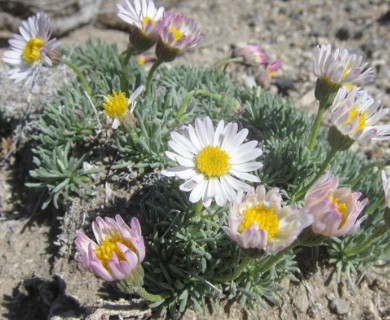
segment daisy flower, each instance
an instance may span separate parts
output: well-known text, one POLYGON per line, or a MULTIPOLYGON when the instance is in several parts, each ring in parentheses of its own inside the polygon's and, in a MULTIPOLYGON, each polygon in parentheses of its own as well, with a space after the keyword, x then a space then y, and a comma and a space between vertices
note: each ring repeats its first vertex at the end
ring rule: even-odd
POLYGON ((333 52, 330 44, 318 46, 314 49, 313 60, 313 74, 319 79, 331 82, 341 86, 343 85, 351 87, 358 85, 363 85, 374 80, 374 72, 372 68, 367 68, 367 62, 363 62, 363 57, 353 54, 349 54, 348 49, 341 49, 337 48, 333 52))
POLYGON ((104 218, 98 217, 92 224, 92 228, 96 241, 91 240, 85 233, 79 230, 76 233, 75 245, 78 252, 76 258, 82 267, 105 281, 113 281, 122 280, 130 276, 141 263, 145 256, 145 246, 139 222, 137 218, 132 218, 129 226, 124 221, 120 215, 116 215, 115 220, 108 217, 104 218))
POLYGON ((231 206, 228 221, 228 226, 224 226, 223 229, 230 238, 236 242, 241 247, 246 249, 253 248, 268 251, 279 251, 291 245, 297 238, 303 229, 310 225, 312 221, 312 217, 293 205, 282 207, 281 204, 282 199, 278 188, 273 188, 266 193, 265 186, 261 185, 256 188, 256 193, 247 194, 244 200, 241 192, 237 201, 231 206))
POLYGON ((181 14, 177 14, 172 11, 164 12, 163 18, 157 22, 157 26, 160 37, 156 47, 156 54, 158 58, 163 61, 172 61, 180 51, 196 46, 203 38, 204 36, 194 19, 190 19, 181 14))
POLYGON ((17 82, 25 81, 24 87, 28 87, 31 88, 34 84, 42 66, 51 67, 53 63, 51 56, 55 57, 58 56, 57 52, 60 44, 55 38, 51 39, 50 22, 48 16, 44 13, 40 12, 24 21, 22 23, 19 29, 20 34, 13 34, 9 42, 11 50, 6 51, 3 57, 3 61, 10 65, 12 68, 9 72, 9 77, 17 82))
POLYGON ((354 141, 358 141, 365 142, 369 140, 385 140, 390 139, 390 125, 375 125, 377 121, 383 118, 388 113, 389 109, 381 107, 381 102, 374 99, 365 91, 357 87, 353 88, 350 90, 344 87, 339 89, 331 107, 331 123, 341 134, 348 137, 354 141))
POLYGON ((112 95, 104 96, 103 108, 103 112, 110 118, 114 119, 112 126, 113 129, 117 129, 121 123, 127 127, 135 127, 135 120, 133 114, 134 109, 136 105, 136 100, 146 87, 143 85, 136 89, 129 99, 126 96, 124 92, 112 90, 112 95), (131 105, 130 110, 128 109, 131 105))
POLYGON ((363 217, 357 220, 358 216, 367 204, 368 198, 358 202, 361 192, 352 192, 350 188, 338 188, 339 182, 339 178, 334 176, 328 171, 320 178, 314 184, 307 192, 305 196, 305 202, 304 206, 308 213, 312 215, 314 220, 312 226, 313 232, 321 235, 332 237, 337 237, 353 233, 365 219, 367 217, 363 217))
POLYGON ((271 78, 275 76, 277 71, 282 67, 282 62, 278 59, 264 67, 260 68, 260 70, 255 77, 255 79, 256 83, 262 87, 267 88, 271 82, 271 78))
POLYGON ((118 12, 118 17, 131 25, 131 30, 130 39, 131 45, 139 51, 144 51, 150 48, 158 40, 159 36, 156 26, 156 22, 163 16, 164 8, 162 7, 157 8, 152 0, 134 0, 133 5, 127 0, 126 0, 124 4, 117 4, 118 12))
POLYGON ((245 65, 252 66, 256 66, 266 64, 268 63, 268 55, 263 51, 262 50, 260 46, 255 44, 248 44, 248 45, 234 49, 232 55, 235 58, 241 58, 244 60, 242 61, 245 65))
POLYGON ((164 170, 161 174, 171 177, 176 177, 187 180, 179 187, 183 191, 190 192, 190 202, 195 203, 201 200, 205 207, 209 207, 214 197, 218 206, 224 206, 227 201, 232 201, 237 197, 236 190, 250 191, 254 189, 239 179, 255 182, 261 181, 258 177, 248 172, 260 169, 263 163, 251 161, 262 155, 262 149, 258 148, 258 141, 243 143, 249 133, 247 129, 238 130, 238 125, 234 123, 229 123, 225 126, 222 119, 214 130, 211 118, 207 117, 203 119, 196 118, 195 123, 195 128, 191 125, 184 126, 182 135, 176 132, 171 133, 172 140, 167 143, 174 152, 166 151, 167 156, 178 163, 178 166, 164 170))

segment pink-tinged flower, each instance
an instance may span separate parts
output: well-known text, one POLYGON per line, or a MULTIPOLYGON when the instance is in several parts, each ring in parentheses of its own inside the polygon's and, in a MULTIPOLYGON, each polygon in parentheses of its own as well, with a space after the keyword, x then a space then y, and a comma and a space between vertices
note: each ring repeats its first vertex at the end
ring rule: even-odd
POLYGON ((316 182, 308 191, 305 196, 305 209, 313 216, 314 220, 312 226, 313 232, 331 237, 337 237, 353 233, 365 219, 367 217, 363 217, 357 220, 358 216, 367 204, 368 198, 358 202, 361 192, 352 192, 350 188, 338 188, 339 182, 339 178, 334 176, 328 171, 320 178, 316 182))
POLYGON ((319 80, 328 81, 341 86, 343 85, 350 86, 363 85, 374 80, 374 72, 372 68, 367 68, 367 62, 363 62, 363 57, 354 54, 350 54, 347 49, 341 49, 337 48, 333 52, 330 44, 318 46, 314 49, 313 58, 313 73, 319 80))
POLYGON ((303 229, 310 225, 312 221, 312 217, 293 205, 282 207, 281 204, 282 199, 278 188, 273 188, 266 193, 265 187, 261 185, 256 188, 256 193, 250 193, 242 200, 243 196, 242 192, 237 200, 231 207, 227 225, 222 228, 230 238, 239 244, 239 246, 246 249, 253 248, 268 251, 279 251, 291 245, 297 238, 303 229))
POLYGON ((245 46, 237 48, 233 50, 232 56, 236 58, 241 58, 243 59, 243 63, 249 66, 254 66, 263 65, 268 63, 268 55, 263 51, 262 51, 260 46, 255 44, 249 44, 245 46))
POLYGON ((143 51, 148 49, 158 40, 159 36, 157 28, 157 22, 162 18, 164 11, 164 7, 157 8, 152 0, 135 0, 133 5, 127 0, 126 0, 124 4, 117 4, 119 18, 130 24, 131 28, 130 43, 139 51, 143 51))
POLYGON ((162 19, 158 21, 157 26, 159 32, 160 38, 157 44, 156 51, 157 58, 163 61, 172 61, 180 51, 196 46, 204 37, 195 20, 187 18, 183 15, 174 13, 171 9, 171 11, 165 12, 162 19))
POLYGON ((214 198, 218 206, 224 206, 227 201, 232 202, 238 197, 236 191, 242 190, 249 192, 254 188, 242 181, 259 182, 259 178, 249 172, 262 168, 262 163, 253 161, 262 154, 262 149, 258 147, 258 141, 244 142, 249 132, 246 128, 239 131, 237 123, 229 123, 225 126, 224 121, 220 120, 215 130, 210 118, 206 116, 203 120, 198 117, 195 121, 195 128, 191 125, 183 126, 183 135, 176 132, 171 133, 172 140, 167 142, 174 152, 166 151, 166 155, 172 160, 177 162, 178 166, 163 170, 162 174, 169 177, 176 177, 187 180, 180 187, 181 191, 191 192, 189 200, 193 203, 197 203, 200 199, 205 207, 209 207, 214 198))
POLYGON ((382 170, 382 178, 383 186, 385 197, 385 201, 388 208, 390 208, 390 173, 384 170, 382 170))
POLYGON ((383 108, 380 101, 373 98, 365 91, 357 87, 348 90, 345 86, 339 89, 331 107, 331 120, 332 124, 342 135, 347 136, 354 141, 359 141, 364 142, 370 140, 386 140, 390 139, 390 125, 375 125, 377 121, 383 118, 388 113, 389 109, 383 108))
POLYGON ((143 260, 145 256, 145 246, 139 222, 137 218, 132 218, 130 226, 126 224, 120 215, 116 215, 114 219, 107 217, 104 219, 98 216, 92 224, 92 229, 97 242, 95 242, 85 235, 82 231, 78 230, 75 244, 78 252, 77 259, 81 266, 103 280, 110 281, 122 280, 128 277, 139 265, 143 260))
POLYGON ((269 64, 265 67, 261 67, 260 70, 255 77, 255 79, 256 83, 262 87, 266 88, 270 85, 271 78, 275 76, 277 71, 282 67, 282 62, 278 59, 269 64))
POLYGON ((51 39, 51 27, 49 17, 44 13, 40 12, 24 21, 22 23, 19 29, 20 34, 13 34, 9 42, 11 50, 5 52, 2 60, 13 67, 9 72, 9 77, 17 82, 25 80, 24 87, 30 88, 34 85, 40 70, 42 66, 51 67, 53 64, 53 58, 58 57, 58 49, 60 44, 55 38, 51 39))

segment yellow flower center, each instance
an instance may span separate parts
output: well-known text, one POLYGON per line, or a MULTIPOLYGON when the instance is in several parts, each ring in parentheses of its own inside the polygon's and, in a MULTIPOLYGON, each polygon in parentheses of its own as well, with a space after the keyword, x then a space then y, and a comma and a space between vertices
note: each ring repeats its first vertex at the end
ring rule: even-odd
POLYGON ((334 204, 336 204, 338 213, 341 215, 341 221, 339 227, 339 229, 345 224, 347 216, 346 217, 347 205, 348 204, 341 202, 339 198, 335 198, 333 193, 330 194, 331 202, 334 204))
POLYGON ((357 132, 365 128, 366 124, 366 111, 360 111, 354 108, 353 108, 349 110, 349 114, 348 118, 344 123, 344 124, 348 124, 349 123, 353 120, 355 116, 358 116, 358 124, 354 132, 357 132))
MULTIPOLYGON (((342 75, 341 74, 341 79, 342 79, 348 75, 350 71, 350 64, 348 64, 344 69, 342 75)), ((342 85, 344 85, 348 90, 356 86, 355 84, 347 83, 342 83, 342 85)))
POLYGON ((244 218, 239 226, 237 231, 241 233, 247 228, 251 226, 253 222, 256 222, 259 228, 267 231, 267 237, 270 241, 277 234, 279 226, 279 220, 278 216, 274 212, 274 210, 271 206, 270 208, 266 207, 260 202, 257 206, 247 207, 243 212, 244 218))
POLYGON ((135 58, 137 59, 135 60, 139 63, 137 64, 144 65, 146 61, 146 60, 145 56, 139 56, 135 58))
POLYGON ((185 34, 180 31, 174 28, 168 28, 169 32, 171 32, 173 34, 173 38, 175 38, 172 40, 176 41, 180 39, 180 38, 185 34))
POLYGON ((121 91, 116 92, 118 91, 113 90, 112 95, 108 95, 106 98, 104 104, 103 102, 104 113, 108 116, 112 118, 116 118, 120 119, 124 117, 128 111, 128 100, 125 94, 121 91))
POLYGON ((146 26, 149 21, 150 21, 153 26, 156 22, 156 20, 151 18, 147 16, 146 16, 144 17, 143 17, 142 21, 142 25, 145 26, 146 26))
POLYGON ((32 63, 41 59, 41 54, 40 50, 43 46, 44 45, 44 41, 42 39, 33 37, 34 38, 29 39, 26 44, 23 50, 22 54, 22 58, 26 61, 30 63, 32 63))
POLYGON ((211 145, 205 147, 200 151, 196 157, 196 166, 197 170, 205 175, 209 178, 216 177, 220 177, 229 171, 230 167, 229 160, 229 156, 226 152, 222 150, 217 146, 209 146, 211 145))
POLYGON ((121 237, 119 233, 112 232, 111 236, 106 236, 102 242, 95 249, 95 254, 97 258, 108 271, 109 269, 108 262, 111 258, 112 254, 115 253, 120 261, 126 260, 123 254, 117 246, 118 242, 122 243, 134 252, 136 252, 135 248, 132 243, 128 240, 121 237))

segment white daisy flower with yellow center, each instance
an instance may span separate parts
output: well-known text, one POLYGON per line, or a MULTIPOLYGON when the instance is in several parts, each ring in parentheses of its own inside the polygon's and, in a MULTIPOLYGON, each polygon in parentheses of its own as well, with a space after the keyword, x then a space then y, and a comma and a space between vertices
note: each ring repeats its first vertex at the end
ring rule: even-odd
POLYGON ((281 203, 282 199, 278 188, 273 188, 266 193, 265 186, 261 185, 256 188, 256 192, 248 194, 243 198, 242 192, 235 203, 231 206, 228 221, 228 226, 224 226, 223 229, 230 238, 236 242, 241 247, 247 249, 252 248, 267 251, 279 251, 291 245, 297 238, 303 229, 310 225, 312 221, 312 217, 293 205, 282 207, 281 203))
POLYGON ((249 172, 262 168, 262 163, 252 161, 262 154, 262 149, 258 147, 258 141, 251 141, 243 143, 249 133, 247 129, 238 130, 238 124, 229 122, 226 127, 221 119, 215 130, 211 118, 207 117, 203 119, 196 118, 195 123, 195 128, 191 125, 184 126, 182 135, 176 132, 171 133, 172 140, 167 142, 174 152, 166 151, 167 156, 178 163, 178 166, 163 170, 161 174, 171 177, 176 177, 187 180, 179 187, 183 191, 190 192, 190 202, 195 203, 201 200, 204 206, 208 208, 214 198, 218 206, 224 206, 227 201, 232 202, 237 198, 237 191, 249 192, 253 190, 251 186, 240 180, 246 180, 252 182, 260 182, 259 178, 249 172))
POLYGON ((374 78, 374 72, 372 68, 367 68, 367 62, 363 62, 363 57, 354 54, 350 54, 347 49, 341 49, 337 48, 333 52, 330 44, 318 46, 314 49, 313 60, 313 73, 319 80, 328 81, 341 86, 344 85, 350 88, 358 85, 362 85, 372 81, 374 78))
POLYGON ((342 135, 347 136, 354 141, 359 141, 364 142, 370 140, 386 140, 390 139, 390 125, 375 125, 377 121, 383 118, 388 113, 389 109, 383 108, 380 101, 373 98, 365 91, 357 87, 349 90, 345 86, 339 89, 331 107, 331 120, 332 124, 342 135))
POLYGON ((165 9, 162 7, 157 8, 152 0, 134 0, 133 5, 127 0, 122 4, 117 4, 118 12, 118 17, 130 25, 131 29, 130 39, 131 45, 136 47, 140 51, 148 50, 159 38, 159 34, 156 23, 162 18, 165 9))
POLYGON ((146 86, 142 85, 134 91, 130 98, 127 98, 125 92, 113 90, 111 95, 104 96, 103 109, 104 114, 111 119, 113 119, 112 128, 117 129, 121 123, 129 128, 135 126, 135 119, 133 115, 133 112, 136 105, 136 101, 140 94, 144 91, 145 87, 146 86))
POLYGON ((51 67, 54 64, 50 56, 55 55, 55 51, 61 45, 55 38, 51 39, 50 22, 48 16, 44 13, 38 13, 34 16, 30 17, 25 21, 23 21, 19 29, 20 34, 13 34, 9 42, 11 50, 6 51, 2 60, 14 68, 9 71, 9 77, 17 82, 25 80, 25 87, 32 87, 39 73, 41 66, 51 67))

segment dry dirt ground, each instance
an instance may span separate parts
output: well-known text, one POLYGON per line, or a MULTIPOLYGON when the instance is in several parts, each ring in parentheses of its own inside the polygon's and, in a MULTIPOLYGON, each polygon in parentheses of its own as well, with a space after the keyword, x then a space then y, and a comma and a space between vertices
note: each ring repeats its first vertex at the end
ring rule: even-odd
MULTIPOLYGON (((313 0, 303 1, 229 0, 191 1, 160 1, 163 6, 171 6, 199 20, 206 35, 205 41, 196 49, 180 58, 176 63, 189 63, 197 65, 210 64, 229 54, 231 46, 251 42, 260 43, 272 58, 280 58, 283 62, 283 69, 271 89, 293 100, 299 106, 312 112, 315 101, 313 95, 314 78, 311 74, 311 60, 312 47, 318 43, 331 43, 352 49, 367 56, 378 73, 378 80, 368 88, 390 108, 390 30, 389 17, 390 3, 386 1, 331 1, 313 0)), ((31 198, 27 189, 23 185, 26 180, 29 160, 24 158, 22 151, 29 138, 13 132, 3 141, 0 180, 0 319, 122 319, 147 317, 150 312, 139 308, 139 301, 134 301, 130 304, 121 297, 107 295, 111 292, 98 281, 78 268, 70 253, 59 236, 64 234, 62 217, 40 212, 37 204, 40 199, 31 198)), ((311 267, 311 271, 297 282, 285 280, 282 284, 284 289, 278 296, 281 302, 280 306, 270 306, 267 310, 258 305, 258 318, 266 319, 390 319, 390 280, 370 272, 353 293, 345 284, 337 285, 332 277, 333 267, 311 267)), ((31 93, 21 92, 21 86, 12 84, 7 78, 2 64, 0 76, 2 91, 0 95, 1 105, 10 108, 21 118, 34 116, 32 110, 39 110, 42 99, 47 99, 63 81, 71 81, 73 77, 70 71, 60 66, 54 73, 45 74, 39 85, 31 93)), ((89 37, 98 37, 110 42, 116 42, 122 50, 127 44, 127 36, 124 32, 98 27, 107 22, 106 16, 93 25, 81 28, 60 39, 67 45, 83 44, 89 37)), ((198 314, 188 310, 184 319, 240 319, 246 316, 236 305, 208 314, 198 314)), ((230 73, 238 81, 250 87, 254 80, 241 69, 231 69, 230 73)), ((388 145, 374 146, 364 146, 378 157, 389 156, 388 145)), ((1 54, 6 46, 6 38, 11 34, 3 30, 0 35, 1 54)), ((104 14, 116 11, 110 0, 102 10, 104 14)))

